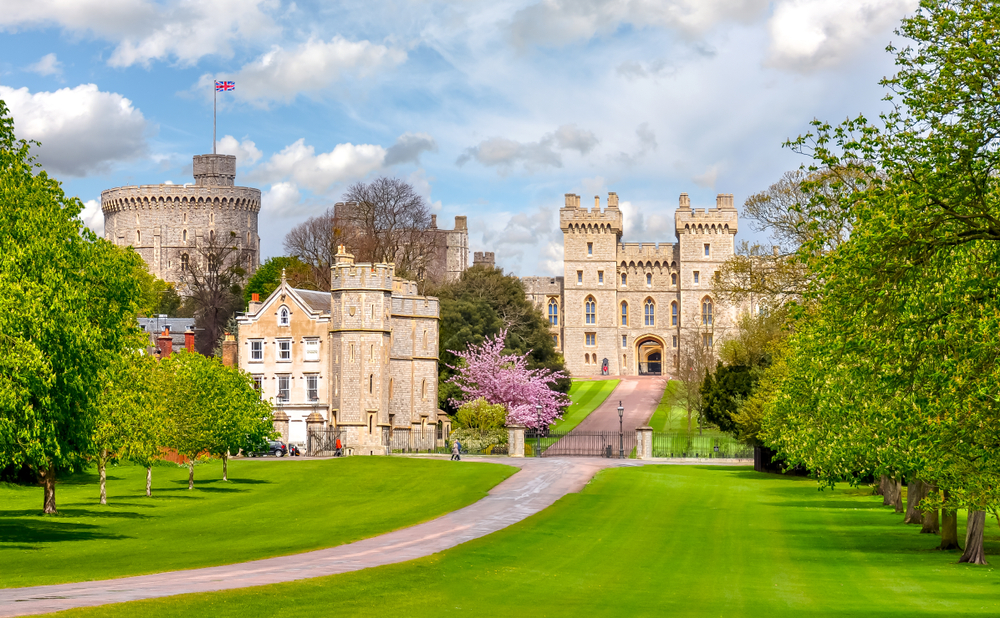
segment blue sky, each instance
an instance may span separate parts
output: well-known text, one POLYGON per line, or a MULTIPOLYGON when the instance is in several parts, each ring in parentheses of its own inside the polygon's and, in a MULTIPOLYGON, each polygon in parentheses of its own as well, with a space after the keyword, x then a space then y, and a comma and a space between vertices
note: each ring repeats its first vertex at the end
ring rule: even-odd
MULTIPOLYGON (((499 265, 519 275, 561 274, 561 237, 557 215, 565 193, 580 193, 588 206, 596 193, 618 192, 626 218, 626 241, 673 242, 672 219, 680 192, 689 192, 696 207, 714 207, 716 193, 734 193, 738 204, 806 161, 780 145, 805 131, 813 118, 835 122, 856 114, 877 115, 883 94, 877 80, 893 71, 892 59, 884 50, 900 18, 916 8, 914 0, 458 0, 447 2, 397 0, 348 3, 267 0, 0 0, 0 96, 11 110, 19 137, 40 140, 39 161, 87 204, 84 220, 99 233, 104 228, 99 206, 101 190, 121 185, 191 182, 191 155, 212 152, 212 80, 234 79, 236 91, 219 94, 218 151, 238 155, 238 183, 262 189, 261 236, 264 256, 281 255, 285 232, 335 203, 350 183, 385 174, 408 179, 426 197, 443 228, 457 215, 469 216, 471 249, 495 251, 499 265)), ((745 224, 738 238, 764 241, 745 224)))

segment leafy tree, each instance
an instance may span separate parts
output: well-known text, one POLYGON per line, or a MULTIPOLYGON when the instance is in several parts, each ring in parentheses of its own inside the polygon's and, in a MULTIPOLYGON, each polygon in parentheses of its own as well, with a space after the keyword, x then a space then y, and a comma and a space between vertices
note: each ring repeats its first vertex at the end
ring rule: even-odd
MULTIPOLYGON (((439 407, 454 412, 452 401, 460 399, 462 394, 455 383, 450 380, 456 373, 458 358, 451 350, 465 350, 471 345, 482 344, 488 337, 506 331, 505 350, 515 354, 528 354, 528 369, 547 369, 557 373, 564 373, 564 359, 557 351, 549 333, 547 320, 527 298, 521 281, 515 276, 505 275, 501 269, 482 266, 475 266, 466 270, 458 280, 427 289, 427 293, 440 299, 440 322, 439 407)), ((553 386, 558 391, 564 393, 569 391, 570 379, 562 376, 553 386)))
MULTIPOLYGON (((253 293, 259 293, 261 301, 265 299, 280 285, 283 271, 288 282, 294 287, 302 289, 322 290, 329 291, 329 282, 326 288, 318 287, 313 277, 312 268, 297 257, 278 256, 267 259, 256 271, 247 283, 244 293, 244 301, 249 304, 253 293)), ((326 280, 329 281, 329 273, 326 280)))
POLYGON ((733 418, 740 404, 752 393, 756 380, 752 367, 745 365, 723 365, 720 361, 715 371, 707 375, 701 387, 701 394, 703 401, 704 416, 706 421, 717 426, 720 430, 729 433, 736 433, 736 424, 733 418))
POLYGON ((29 143, 15 138, 14 126, 4 103, 0 101, 0 310, 0 466, 30 466, 44 488, 43 512, 56 513, 55 483, 58 470, 81 465, 88 453, 97 415, 96 400, 102 386, 102 370, 116 357, 129 352, 138 328, 134 321, 141 293, 133 274, 141 261, 138 255, 98 238, 83 226, 78 217, 83 205, 78 198, 67 198, 58 182, 36 168, 29 143))
POLYGON ((148 317, 158 315, 166 315, 174 317, 186 317, 180 315, 183 300, 172 284, 160 279, 149 272, 144 262, 139 265, 134 274, 139 283, 141 292, 138 315, 148 317))
POLYGON ((500 429, 504 427, 506 422, 507 410, 506 406, 502 404, 491 404, 484 396, 467 402, 460 406, 455 416, 455 424, 461 428, 485 430, 500 429))
POLYGON ((463 394, 461 401, 453 401, 453 405, 462 405, 482 399, 492 404, 502 404, 507 409, 507 423, 523 425, 532 428, 546 428, 560 417, 569 402, 569 397, 549 387, 565 375, 545 368, 528 369, 528 352, 519 355, 504 353, 504 342, 508 333, 504 330, 479 345, 470 345, 466 351, 450 351, 459 359, 459 363, 451 368, 457 372, 450 380, 463 394))

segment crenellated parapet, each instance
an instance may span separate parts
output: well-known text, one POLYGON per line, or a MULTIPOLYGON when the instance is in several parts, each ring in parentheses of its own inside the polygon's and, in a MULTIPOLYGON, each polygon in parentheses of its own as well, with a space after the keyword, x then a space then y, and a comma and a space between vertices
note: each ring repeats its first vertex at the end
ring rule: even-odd
POLYGON ((123 186, 102 191, 101 197, 102 211, 107 215, 124 211, 195 209, 235 210, 259 213, 261 201, 261 191, 255 188, 230 186, 226 187, 190 185, 161 185, 123 186))
POLYGON ((618 197, 616 193, 609 193, 607 206, 606 210, 601 210, 599 196, 595 196, 595 203, 594 208, 590 210, 580 207, 580 196, 573 194, 565 194, 565 205, 560 211, 560 226, 563 232, 567 234, 579 233, 590 234, 598 234, 609 233, 620 237, 623 232, 623 216, 618 207, 618 197))
POLYGON ((676 268, 679 259, 678 246, 673 243, 620 243, 618 253, 618 261, 622 267, 644 266, 655 267, 671 267, 676 268))
POLYGON ((734 205, 734 196, 730 194, 718 194, 716 208, 704 209, 705 208, 691 209, 690 200, 686 193, 682 193, 679 202, 679 207, 675 214, 675 224, 676 234, 679 239, 682 234, 724 234, 735 235, 738 230, 738 212, 734 205))

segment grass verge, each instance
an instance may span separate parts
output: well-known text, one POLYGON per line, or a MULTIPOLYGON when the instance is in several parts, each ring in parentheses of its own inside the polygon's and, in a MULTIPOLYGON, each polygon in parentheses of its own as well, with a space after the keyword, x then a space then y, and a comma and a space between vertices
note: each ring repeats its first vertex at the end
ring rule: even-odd
POLYGON ((352 457, 330 460, 239 460, 229 462, 229 482, 222 482, 220 462, 196 466, 195 490, 187 490, 187 468, 159 466, 153 469, 153 498, 145 498, 145 469, 129 465, 108 469, 108 506, 99 506, 97 478, 93 472, 68 478, 57 485, 58 516, 41 516, 42 488, 0 484, 0 588, 92 580, 233 563, 339 545, 429 520, 477 501, 517 469, 502 465, 384 457, 352 457))
MULTIPOLYGON (((935 551, 936 535, 921 535, 866 490, 817 491, 815 483, 807 479, 758 474, 746 468, 651 466, 602 471, 580 494, 570 494, 545 511, 500 532, 423 559, 348 574, 221 593, 189 595, 65 612, 60 617, 184 617, 204 614, 219 618, 274 614, 438 617, 444 615, 501 616, 529 607, 533 616, 764 616, 768 618, 812 616, 994 616, 1000 613, 1000 575, 991 568, 956 564, 958 553, 935 551)), ((987 529, 987 554, 1000 552, 996 529, 987 529)))
POLYGON ((572 383, 569 393, 571 403, 562 419, 551 426, 551 431, 559 433, 567 433, 579 425, 585 418, 602 404, 618 385, 620 380, 615 379, 603 380, 576 381, 572 383))

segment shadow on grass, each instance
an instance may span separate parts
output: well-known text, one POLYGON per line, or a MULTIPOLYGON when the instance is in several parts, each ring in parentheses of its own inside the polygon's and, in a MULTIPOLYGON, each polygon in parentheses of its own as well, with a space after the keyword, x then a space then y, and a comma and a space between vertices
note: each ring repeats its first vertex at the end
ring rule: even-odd
POLYGON ((122 540, 130 537, 122 535, 105 533, 100 525, 67 522, 56 519, 6 519, 0 519, 0 543, 14 543, 18 544, 5 548, 38 549, 33 544, 73 541, 100 540, 122 540))
MULTIPOLYGON (((126 511, 118 511, 108 507, 102 507, 98 510, 65 507, 58 507, 58 513, 55 517, 45 516, 45 521, 57 521, 61 518, 81 518, 86 517, 100 519, 118 518, 123 519, 149 519, 153 516, 126 511)), ((6 518, 15 517, 42 517, 41 509, 22 509, 20 510, 0 510, 0 525, 6 518)))

